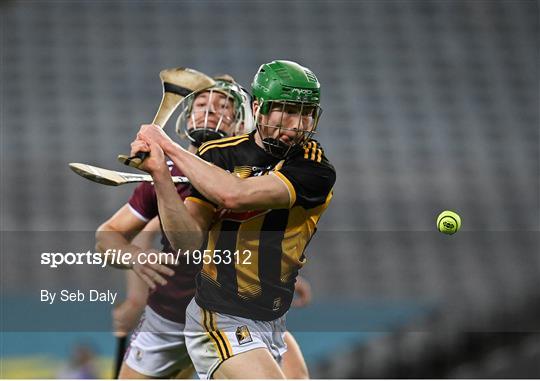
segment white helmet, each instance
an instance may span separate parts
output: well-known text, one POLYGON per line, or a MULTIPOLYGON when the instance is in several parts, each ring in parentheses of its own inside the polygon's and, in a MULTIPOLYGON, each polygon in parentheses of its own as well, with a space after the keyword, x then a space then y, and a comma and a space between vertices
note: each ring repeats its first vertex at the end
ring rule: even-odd
POLYGON ((214 78, 216 82, 214 86, 190 94, 181 102, 181 112, 176 122, 176 132, 181 137, 187 137, 193 145, 197 147, 208 141, 246 133, 252 130, 253 125, 250 96, 231 76, 225 75, 214 78))

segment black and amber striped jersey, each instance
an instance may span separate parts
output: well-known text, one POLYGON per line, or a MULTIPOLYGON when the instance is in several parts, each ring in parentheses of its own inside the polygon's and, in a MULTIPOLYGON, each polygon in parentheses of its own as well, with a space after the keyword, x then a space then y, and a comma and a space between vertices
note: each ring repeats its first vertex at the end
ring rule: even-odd
MULTIPOLYGON (((316 226, 332 197, 332 190, 335 180, 335 170, 325 156, 323 150, 315 140, 311 140, 293 155, 283 160, 276 159, 256 144, 254 133, 209 142, 201 146, 198 153, 200 157, 240 177, 274 175, 280 178, 288 188, 290 196, 290 208, 237 212, 226 210, 218 210, 208 235, 207 250, 214 259, 203 264, 202 271, 198 274, 196 300, 201 307, 214 311, 257 320, 273 320, 281 316, 289 309, 294 293, 294 285, 298 271, 306 261, 304 254, 305 249, 316 230, 316 226)), ((200 192, 192 188, 192 194, 188 199, 215 208, 200 192)))

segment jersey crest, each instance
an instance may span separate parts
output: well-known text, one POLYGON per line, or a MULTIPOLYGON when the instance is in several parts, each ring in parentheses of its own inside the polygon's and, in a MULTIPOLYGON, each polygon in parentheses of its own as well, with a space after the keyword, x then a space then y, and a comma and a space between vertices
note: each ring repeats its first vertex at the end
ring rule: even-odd
POLYGON ((241 178, 247 178, 252 177, 261 176, 268 173, 272 168, 272 166, 265 166, 261 167, 257 166, 235 166, 233 171, 234 172, 232 173, 241 178))

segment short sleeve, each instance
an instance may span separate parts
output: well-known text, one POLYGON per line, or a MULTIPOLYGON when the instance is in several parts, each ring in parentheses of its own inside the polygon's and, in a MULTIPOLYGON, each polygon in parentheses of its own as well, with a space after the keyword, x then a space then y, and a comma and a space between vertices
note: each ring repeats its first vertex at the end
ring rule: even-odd
POLYGON ((158 214, 158 210, 157 199, 153 185, 150 183, 144 182, 137 186, 129 199, 128 204, 132 212, 138 217, 145 222, 147 222, 153 218, 158 214))
MULTIPOLYGON (((190 187, 190 195, 185 199, 196 203, 213 210, 217 209, 217 205, 209 200, 200 192, 192 185, 190 187)), ((203 144, 199 149, 196 155, 206 161, 219 166, 219 163, 214 162, 216 159, 213 154, 214 150, 208 149, 209 150, 204 150, 205 145, 203 144)))
POLYGON ((325 203, 334 185, 336 178, 335 170, 325 157, 321 156, 312 160, 310 155, 299 156, 294 159, 284 163, 282 167, 274 171, 274 174, 278 176, 288 187, 291 198, 291 207, 298 205, 307 209, 313 208, 325 203))
MULTIPOLYGON (((129 200, 128 204, 132 212, 143 221, 147 222, 159 214, 157 197, 153 183, 143 182, 136 187, 129 200)), ((189 196, 192 188, 187 184, 177 184, 176 186, 178 195, 182 200, 189 196)), ((183 173, 170 163, 169 164, 172 176, 183 176, 183 173)))

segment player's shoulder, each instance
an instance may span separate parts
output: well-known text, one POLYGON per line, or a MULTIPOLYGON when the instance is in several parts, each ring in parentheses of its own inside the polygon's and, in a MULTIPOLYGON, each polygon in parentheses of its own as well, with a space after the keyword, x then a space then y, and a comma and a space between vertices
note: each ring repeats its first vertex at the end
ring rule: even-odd
POLYGON ((309 141, 303 144, 303 145, 296 155, 294 155, 294 160, 299 164, 310 164, 313 166, 325 168, 335 173, 335 169, 328 158, 322 145, 316 140, 310 139, 309 141))
POLYGON ((294 154, 285 160, 279 168, 279 165, 276 169, 298 185, 312 187, 326 196, 335 183, 336 179, 336 173, 335 169, 326 156, 323 147, 315 140, 310 140, 294 151, 294 154))
POLYGON ((205 155, 205 154, 217 151, 229 150, 233 147, 237 147, 242 144, 248 142, 250 138, 250 134, 242 134, 244 135, 239 135, 210 141, 202 144, 198 150, 198 155, 201 156, 205 155))

